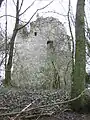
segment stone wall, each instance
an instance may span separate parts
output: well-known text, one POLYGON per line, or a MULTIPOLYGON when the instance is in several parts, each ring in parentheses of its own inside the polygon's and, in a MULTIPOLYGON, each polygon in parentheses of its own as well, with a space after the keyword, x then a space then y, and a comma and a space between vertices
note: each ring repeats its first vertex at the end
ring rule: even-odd
POLYGON ((28 32, 27 28, 20 30, 16 38, 15 49, 15 51, 13 63, 12 82, 17 85, 19 86, 22 85, 40 85, 46 88, 52 88, 53 85, 55 88, 54 84, 57 80, 55 80, 59 78, 59 82, 61 84, 56 87, 61 87, 63 83, 64 84, 68 83, 69 80, 70 82, 71 66, 71 54, 70 50, 68 46, 68 41, 66 31, 64 26, 59 20, 52 17, 48 17, 46 18, 40 17, 35 21, 30 23, 30 32, 28 32))

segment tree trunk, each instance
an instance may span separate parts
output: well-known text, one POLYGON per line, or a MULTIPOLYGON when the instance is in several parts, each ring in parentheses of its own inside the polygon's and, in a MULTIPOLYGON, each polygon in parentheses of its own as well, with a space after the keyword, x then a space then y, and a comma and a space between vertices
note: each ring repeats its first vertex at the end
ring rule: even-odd
POLYGON ((17 34, 18 30, 19 20, 19 1, 17 0, 16 13, 16 20, 15 27, 13 31, 12 37, 10 41, 10 45, 9 56, 8 60, 5 71, 5 78, 4 82, 3 82, 5 86, 7 86, 11 85, 11 72, 12 64, 13 56, 14 44, 15 38, 17 34))
POLYGON ((6 66, 5 72, 5 76, 4 85, 6 86, 11 84, 11 75, 12 61, 13 57, 14 43, 15 39, 17 32, 18 31, 14 31, 12 37, 10 41, 10 48, 9 55, 8 62, 6 66))
POLYGON ((0 0, 0 8, 2 4, 2 3, 4 0, 0 0))
MULTIPOLYGON (((72 84, 71 97, 74 98, 78 96, 85 88, 85 77, 86 69, 85 65, 86 67, 85 62, 86 62, 85 47, 85 30, 84 26, 85 28, 84 17, 84 8, 85 0, 78 0, 77 4, 76 15, 76 24, 75 29, 76 41, 75 56, 75 62, 74 71, 72 84)), ((75 101, 73 101, 71 105, 72 109, 76 110, 80 110, 80 109, 84 104, 84 97, 81 97, 81 98, 75 101)))

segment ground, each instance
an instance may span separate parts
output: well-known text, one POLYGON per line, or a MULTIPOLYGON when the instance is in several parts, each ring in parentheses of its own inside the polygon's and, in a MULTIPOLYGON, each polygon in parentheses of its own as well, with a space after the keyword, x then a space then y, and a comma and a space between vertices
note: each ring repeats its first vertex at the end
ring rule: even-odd
POLYGON ((37 90, 29 88, 23 88, 25 89, 19 88, 7 88, 1 87, 0 90, 0 120, 86 120, 90 120, 90 116, 89 112, 87 113, 77 113, 73 111, 69 108, 68 104, 56 104, 66 100, 67 102, 68 98, 69 100, 68 95, 65 91, 66 90, 37 90), (14 118, 17 116, 18 116, 17 119, 14 118), (20 112, 23 110, 25 112, 20 112), (51 106, 46 106, 49 105, 51 106))

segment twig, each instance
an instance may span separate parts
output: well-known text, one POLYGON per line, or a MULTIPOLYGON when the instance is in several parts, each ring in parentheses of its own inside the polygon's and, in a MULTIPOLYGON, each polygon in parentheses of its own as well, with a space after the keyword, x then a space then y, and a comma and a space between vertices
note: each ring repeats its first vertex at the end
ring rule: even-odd
POLYGON ((0 117, 4 116, 2 117, 7 116, 11 116, 21 113, 19 112, 9 112, 11 113, 6 113, 0 114, 0 117))
POLYGON ((89 90, 87 88, 80 93, 82 94, 80 94, 76 97, 72 99, 66 101, 58 102, 57 102, 53 104, 46 105, 40 106, 26 110, 29 111, 30 111, 34 109, 41 108, 49 107, 62 104, 66 104, 74 101, 78 99, 83 95, 86 90, 89 90))
MULTIPOLYGON (((9 17, 17 19, 16 18, 16 16, 10 15, 4 15, 0 16, 0 18, 7 17, 5 16, 9 17)), ((28 23, 24 21, 23 21, 20 19, 18 20, 24 23, 28 23)))
POLYGON ((3 60, 0 61, 0 66, 3 64, 5 57, 1 59, 3 60))
POLYGON ((7 118, 10 120, 12 120, 14 119, 8 116, 7 118))
POLYGON ((55 11, 48 11, 46 12, 41 12, 46 14, 47 13, 52 13, 65 17, 67 17, 67 15, 61 14, 55 11))
POLYGON ((14 5, 16 6, 15 2, 16 1, 12 0, 14 5))
MULTIPOLYGON (((38 114, 34 115, 30 115, 22 117, 20 118, 24 118, 29 119, 38 117, 38 119, 41 117, 46 116, 50 117, 52 115, 49 113, 44 113, 40 115, 38 114)), ((37 119, 36 118, 36 120, 37 120, 37 119)))
POLYGON ((20 13, 24 0, 22 0, 21 3, 19 10, 20 13))
MULTIPOLYGON (((57 102, 53 104, 48 104, 48 105, 38 106, 30 109, 27 109, 28 107, 25 107, 21 112, 6 113, 6 114, 2 114, 0 115, 1 118, 2 116, 11 116, 12 115, 18 114, 17 116, 22 114, 21 113, 23 113, 23 112, 28 112, 39 108, 51 107, 51 106, 60 105, 60 104, 66 104, 74 101, 80 98, 81 96, 83 96, 84 93, 85 93, 86 90, 89 90, 87 88, 81 92, 81 94, 78 95, 77 97, 74 98, 66 101, 62 101, 62 102, 57 102), (27 110, 26 110, 27 109, 27 110)), ((14 120, 16 119, 14 118, 14 120)), ((28 105, 30 107, 29 105, 31 104, 28 105)))
POLYGON ((26 24, 19 28, 17 29, 19 30, 23 28, 27 25, 29 24, 29 23, 38 11, 42 10, 49 6, 54 0, 52 0, 50 3, 43 7, 36 10, 29 20, 26 24))
POLYGON ((36 100, 35 99, 32 103, 28 104, 25 108, 21 110, 21 112, 17 114, 15 118, 12 120, 16 120, 23 112, 33 104, 34 104, 36 100))
POLYGON ((0 107, 0 110, 8 110, 9 108, 4 107, 0 107))
POLYGON ((36 120, 37 120, 41 117, 44 110, 42 110, 40 115, 38 116, 36 120))
MULTIPOLYGON (((20 16, 24 14, 35 2, 37 0, 34 0, 29 7, 26 8, 20 15, 20 16)), ((20 12, 23 2, 23 0, 22 0, 21 7, 20 5, 20 10, 19 10, 20 12)))

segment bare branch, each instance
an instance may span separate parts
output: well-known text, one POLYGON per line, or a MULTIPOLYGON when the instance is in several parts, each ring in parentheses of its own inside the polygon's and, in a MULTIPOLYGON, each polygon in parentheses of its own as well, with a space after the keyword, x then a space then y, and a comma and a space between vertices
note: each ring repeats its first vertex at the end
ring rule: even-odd
POLYGON ((24 0, 22 0, 19 10, 19 13, 21 9, 23 4, 24 0))
MULTIPOLYGON (((87 88, 80 93, 82 94, 80 94, 76 97, 72 99, 65 101, 58 102, 51 104, 44 105, 35 107, 30 109, 28 109, 22 112, 22 113, 27 112, 40 108, 52 107, 53 106, 63 104, 67 104, 76 100, 83 96, 88 89, 87 88)), ((12 112, 10 113, 0 114, 0 117, 4 116, 8 116, 12 115, 21 114, 21 112, 12 112)), ((15 120, 15 119, 14 118, 14 120, 15 120)))
POLYGON ((43 7, 36 10, 29 20, 26 24, 19 28, 17 29, 19 30, 23 28, 30 23, 30 22, 37 12, 43 9, 44 9, 50 5, 54 0, 52 0, 50 3, 43 7))
POLYGON ((41 108, 49 107, 62 104, 66 104, 74 101, 78 99, 85 94, 85 93, 88 89, 87 88, 85 89, 80 93, 82 94, 80 94, 76 97, 72 99, 65 101, 58 102, 51 104, 40 106, 38 106, 35 108, 28 109, 27 111, 30 111, 34 109, 41 108))
POLYGON ((86 51, 86 55, 90 58, 90 54, 87 52, 86 51))
POLYGON ((68 11, 68 18, 69 28, 71 36, 72 46, 72 75, 74 71, 74 39, 71 26, 70 17, 70 8, 71 4, 70 0, 69 0, 68 11))
POLYGON ((14 5, 16 6, 15 2, 16 1, 12 0, 14 5))
MULTIPOLYGON (((11 15, 3 15, 1 16, 0 17, 1 18, 7 16, 7 17, 11 17, 16 19, 16 17, 11 15)), ((28 23, 24 21, 22 21, 19 17, 19 21, 23 22, 24 23, 28 23)))
POLYGON ((44 13, 54 13, 61 16, 67 17, 67 15, 61 14, 55 11, 48 11, 46 12, 41 12, 44 13))
POLYGON ((1 60, 0 65, 1 66, 3 64, 5 57, 1 60))
MULTIPOLYGON (((68 13, 68 19, 70 32, 72 40, 73 45, 73 49, 74 49, 74 39, 71 26, 70 17, 70 4, 71 6, 70 0, 69 0, 68 13)), ((75 51, 73 51, 73 52, 74 52, 75 51)))
POLYGON ((70 60, 67 65, 66 70, 65 68, 64 78, 64 82, 66 86, 66 81, 65 77, 66 75, 71 62, 71 60, 70 60))
MULTIPOLYGON (((20 14, 20 16, 24 14, 35 2, 37 0, 33 0, 35 1, 28 7, 20 14)), ((22 1, 19 11, 20 11, 21 8, 23 3, 23 0, 22 1)))
POLYGON ((22 109, 20 113, 16 115, 16 117, 12 120, 16 120, 21 114, 22 113, 25 111, 27 111, 25 110, 31 106, 31 105, 35 103, 36 100, 33 101, 33 102, 29 104, 23 109, 22 109))

